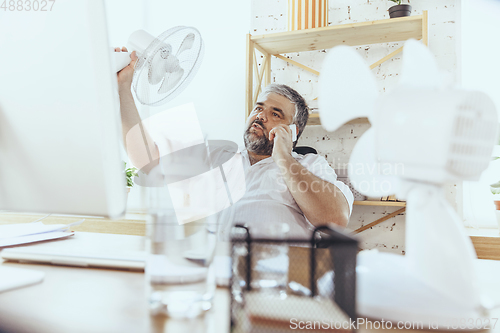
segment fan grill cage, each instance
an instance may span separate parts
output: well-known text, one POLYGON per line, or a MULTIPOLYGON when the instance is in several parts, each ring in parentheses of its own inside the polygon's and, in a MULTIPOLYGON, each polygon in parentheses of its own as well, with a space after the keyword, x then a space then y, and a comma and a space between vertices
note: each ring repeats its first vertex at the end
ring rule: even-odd
POLYGON ((135 67, 133 82, 133 88, 137 98, 142 105, 159 106, 171 100, 179 94, 191 81, 199 68, 204 51, 203 41, 199 32, 196 28, 180 26, 168 30, 159 35, 147 48, 139 57, 135 67), (161 92, 161 88, 162 84, 167 84, 169 77, 167 72, 159 84, 151 84, 151 71, 160 70, 158 65, 151 69, 153 57, 158 57, 159 52, 165 54, 169 53, 177 57, 179 61, 179 65, 184 71, 179 81, 165 92, 161 92), (194 38, 191 48, 178 53, 182 44, 186 37, 192 34, 194 38))
POLYGON ((495 107, 490 100, 475 93, 471 93, 457 106, 453 129, 453 134, 450 146, 450 154, 447 164, 447 169, 452 173, 460 176, 461 178, 474 177, 481 173, 488 165, 491 159, 492 147, 492 143, 495 139, 497 135, 497 120, 495 107))

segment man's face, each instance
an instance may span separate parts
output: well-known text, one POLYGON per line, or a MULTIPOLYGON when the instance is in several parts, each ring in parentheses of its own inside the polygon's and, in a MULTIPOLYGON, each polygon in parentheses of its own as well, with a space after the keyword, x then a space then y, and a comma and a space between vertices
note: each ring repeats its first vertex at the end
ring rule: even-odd
POLYGON ((295 106, 285 97, 274 93, 270 93, 260 98, 257 102, 253 110, 248 117, 246 125, 246 130, 244 134, 244 142, 247 150, 259 155, 272 155, 273 147, 273 142, 269 140, 269 132, 275 127, 282 124, 287 125, 291 124, 295 113, 295 106))

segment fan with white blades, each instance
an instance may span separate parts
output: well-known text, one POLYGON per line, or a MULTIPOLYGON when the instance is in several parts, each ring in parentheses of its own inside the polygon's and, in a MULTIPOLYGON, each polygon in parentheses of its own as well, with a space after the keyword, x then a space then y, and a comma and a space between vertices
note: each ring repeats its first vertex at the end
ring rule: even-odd
POLYGON ((495 107, 491 99, 481 92, 469 91, 448 87, 432 55, 424 45, 414 40, 405 43, 401 83, 392 92, 379 97, 374 77, 359 54, 348 46, 339 46, 329 51, 321 73, 319 103, 321 122, 326 130, 334 131, 348 121, 360 117, 368 117, 372 126, 359 140, 352 151, 350 177, 353 186, 364 195, 378 197, 395 194, 399 198, 407 200, 406 217, 406 256, 374 251, 363 251, 358 255, 357 278, 357 315, 394 321, 416 321, 426 324, 438 324, 442 329, 462 318, 487 318, 488 310, 480 293, 475 268, 476 255, 470 239, 466 233, 461 219, 444 197, 443 184, 477 179, 488 165, 496 137, 498 122, 495 107))
MULTIPOLYGON (((143 30, 138 30, 130 35, 127 47, 130 52, 135 51, 139 59, 135 66, 132 86, 140 103, 146 105, 159 106, 171 100, 183 90, 195 75, 201 63, 204 49, 202 38, 198 30, 192 27, 177 26, 162 33, 156 38, 143 30)), ((115 68, 117 72, 129 64, 130 60, 130 53, 126 52, 115 52, 114 57, 115 68)))

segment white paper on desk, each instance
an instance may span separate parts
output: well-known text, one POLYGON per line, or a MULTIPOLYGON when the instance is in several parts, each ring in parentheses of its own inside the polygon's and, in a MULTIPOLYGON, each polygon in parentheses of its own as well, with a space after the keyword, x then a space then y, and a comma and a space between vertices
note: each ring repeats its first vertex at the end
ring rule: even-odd
POLYGON ((8 239, 23 236, 39 234, 51 232, 56 231, 62 231, 74 226, 81 224, 85 220, 81 220, 70 224, 60 224, 46 225, 42 222, 28 223, 5 225, 0 225, 0 240, 8 239))
POLYGON ((28 269, 21 268, 9 267, 0 266, 0 293, 5 291, 14 289, 38 283, 42 281, 45 275, 44 273, 39 271, 28 269))
POLYGON ((227 256, 215 256, 214 258, 214 262, 216 274, 216 282, 218 286, 221 286, 226 287, 230 285, 230 281, 232 274, 231 257, 227 256))
POLYGON ((39 234, 29 235, 22 236, 5 239, 0 239, 0 247, 4 247, 17 245, 36 242, 47 240, 62 238, 67 237, 74 235, 74 232, 66 231, 54 231, 52 232, 47 232, 39 234))

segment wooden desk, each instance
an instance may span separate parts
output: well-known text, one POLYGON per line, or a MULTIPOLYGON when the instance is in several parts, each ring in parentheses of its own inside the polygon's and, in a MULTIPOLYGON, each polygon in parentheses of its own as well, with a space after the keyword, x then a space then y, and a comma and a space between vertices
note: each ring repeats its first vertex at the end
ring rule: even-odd
MULTIPOLYGON (((42 221, 46 224, 67 224, 78 221, 85 217, 85 222, 78 226, 71 228, 75 231, 114 234, 128 235, 145 236, 146 230, 146 214, 127 214, 126 218, 118 220, 112 220, 103 218, 91 217, 57 216, 49 216, 42 221)), ((478 259, 485 259, 500 260, 500 237, 481 237, 473 236, 471 238, 477 253, 478 259)), ((38 214, 29 214, 6 212, 0 212, 0 224, 27 223, 34 221, 45 216, 38 214)))
MULTIPOLYGON (((86 220, 80 225, 71 229, 77 231, 100 233, 130 235, 145 236, 146 230, 146 214, 128 214, 125 218, 117 220, 111 220, 106 218, 92 217, 62 216, 60 215, 50 216, 42 220, 44 224, 69 224, 84 219, 86 220)), ((0 224, 28 223, 44 217, 46 215, 40 214, 33 214, 6 212, 0 212, 0 224)))
MULTIPOLYGON (((42 333, 91 332, 155 332, 213 332, 220 333, 229 332, 229 293, 227 289, 218 288, 214 300, 214 307, 203 317, 193 320, 175 320, 162 317, 156 318, 150 317, 147 308, 143 273, 102 269, 92 269, 45 265, 33 265, 10 263, 3 263, 3 265, 42 270, 46 275, 44 281, 40 284, 0 293, 0 333, 3 329, 9 332, 38 332, 42 333)), ((143 237, 130 235, 120 235, 77 232, 74 239, 90 237, 92 246, 102 245, 125 250, 141 250, 143 246, 143 237)), ((500 266, 498 262, 483 261, 480 284, 484 294, 496 302, 500 301, 500 266)), ((33 215, 5 214, 0 214, 1 223, 31 222, 36 219, 33 215)), ((69 223, 78 219, 73 217, 49 217, 43 223, 69 223)), ((122 220, 122 224, 116 228, 125 231, 127 225, 144 224, 144 221, 122 220)), ((117 226, 113 220, 95 219, 97 223, 107 224, 106 230, 117 231, 111 226, 117 226)), ((382 333, 394 330, 372 330, 360 329, 359 332, 382 333)), ((491 318, 500 318, 500 307, 491 313, 491 318)), ((67 245, 72 239, 51 241, 67 245)), ((493 332, 500 332, 500 322, 496 328, 493 332)))
MULTIPOLYGON (((43 283, 5 292, 0 294, 0 333, 3 329, 9 332, 38 332, 42 333, 95 332, 131 332, 135 333, 144 332, 229 332, 229 292, 225 289, 217 289, 214 301, 214 307, 203 317, 193 320, 174 320, 163 317, 155 318, 149 316, 146 303, 144 273, 102 269, 93 269, 46 265, 2 263, 7 266, 36 269, 46 273, 43 283)), ((85 233, 77 233, 73 237, 83 236, 93 240, 96 245, 105 243, 105 246, 112 246, 116 249, 141 250, 144 237, 85 233)), ((69 239, 52 242, 69 242, 69 239)))

